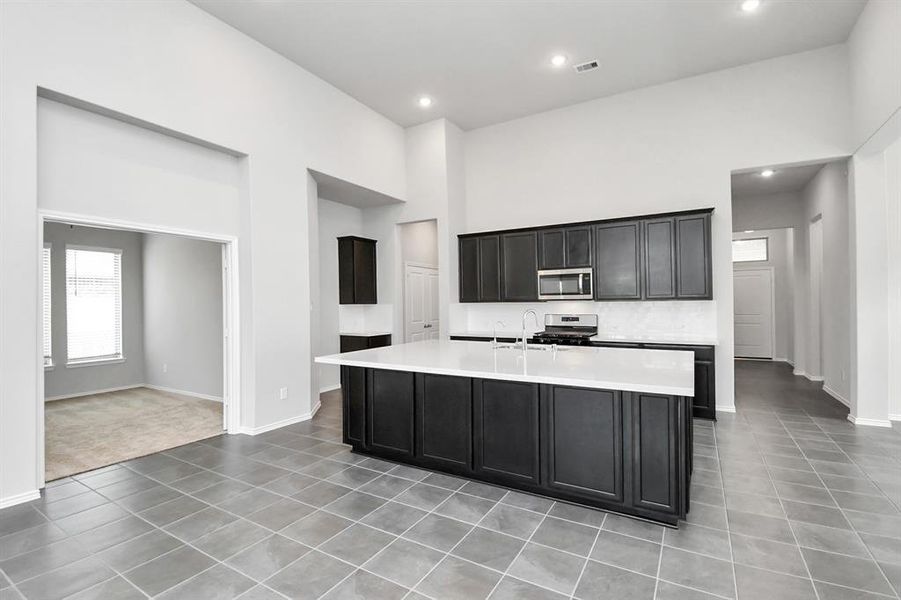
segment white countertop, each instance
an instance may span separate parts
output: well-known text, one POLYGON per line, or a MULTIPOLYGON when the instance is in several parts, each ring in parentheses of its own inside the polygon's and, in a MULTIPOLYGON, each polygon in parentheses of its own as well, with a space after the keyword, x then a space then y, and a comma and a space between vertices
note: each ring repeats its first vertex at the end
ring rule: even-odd
MULTIPOLYGON (((657 334, 625 335, 605 333, 601 333, 589 339, 594 342, 650 343, 667 344, 702 345, 709 345, 714 346, 718 344, 718 339, 686 333, 672 334, 657 334)), ((456 337, 469 337, 492 338, 494 334, 490 331, 471 331, 467 332, 455 331, 448 335, 456 337)), ((497 331, 498 338, 507 339, 511 338, 520 339, 522 334, 518 332, 497 331)), ((534 331, 526 334, 530 338, 534 336, 534 331)))
POLYGON ((514 381, 688 396, 694 396, 694 354, 688 351, 654 350, 630 348, 559 347, 555 354, 549 346, 531 346, 526 357, 519 348, 494 348, 485 342, 430 340, 314 358, 316 363, 514 381))

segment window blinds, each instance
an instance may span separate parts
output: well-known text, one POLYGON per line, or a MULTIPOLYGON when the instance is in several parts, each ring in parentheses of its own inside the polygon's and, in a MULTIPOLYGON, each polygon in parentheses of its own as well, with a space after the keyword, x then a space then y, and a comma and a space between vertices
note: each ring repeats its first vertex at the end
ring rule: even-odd
POLYGON ((94 249, 67 247, 66 254, 67 344, 68 362, 122 358, 121 294, 121 250, 94 249))
POLYGON ((52 330, 51 297, 51 245, 45 244, 43 248, 42 258, 43 274, 43 313, 42 317, 43 329, 43 351, 44 365, 48 366, 52 365, 52 351, 51 334, 52 330))
POLYGON ((733 262, 743 262, 768 261, 768 238, 755 238, 753 239, 747 239, 733 240, 732 244, 733 256, 733 262))

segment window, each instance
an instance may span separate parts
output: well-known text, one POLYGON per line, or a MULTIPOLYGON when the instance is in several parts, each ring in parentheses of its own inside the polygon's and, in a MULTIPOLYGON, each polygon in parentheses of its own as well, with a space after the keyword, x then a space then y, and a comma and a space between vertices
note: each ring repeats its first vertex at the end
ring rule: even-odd
POLYGON ((42 315, 43 331, 43 363, 45 367, 53 367, 51 335, 52 331, 51 298, 51 244, 45 244, 43 248, 42 257, 42 264, 43 278, 42 282, 43 298, 43 311, 42 315))
POLYGON ((66 248, 67 355, 69 364, 122 359, 121 294, 121 250, 71 247, 66 248))
POLYGON ((733 262, 743 262, 764 261, 768 260, 768 238, 755 238, 753 239, 747 239, 733 240, 732 244, 733 262))

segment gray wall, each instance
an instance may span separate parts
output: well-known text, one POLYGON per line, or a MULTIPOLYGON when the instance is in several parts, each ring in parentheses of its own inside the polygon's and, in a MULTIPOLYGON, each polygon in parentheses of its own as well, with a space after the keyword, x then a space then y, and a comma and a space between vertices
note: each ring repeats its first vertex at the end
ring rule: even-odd
POLYGON ((143 242, 145 384, 219 398, 223 396, 223 322, 221 252, 221 244, 165 235, 145 234, 143 242))
POLYGON ((44 227, 45 243, 51 243, 51 283, 52 353, 54 365, 53 370, 45 370, 45 398, 74 395, 93 391, 142 384, 144 380, 144 342, 143 311, 142 235, 138 233, 68 225, 48 222, 44 227), (124 362, 68 368, 66 364, 67 358, 65 272, 65 249, 67 244, 122 249, 122 317, 124 362))

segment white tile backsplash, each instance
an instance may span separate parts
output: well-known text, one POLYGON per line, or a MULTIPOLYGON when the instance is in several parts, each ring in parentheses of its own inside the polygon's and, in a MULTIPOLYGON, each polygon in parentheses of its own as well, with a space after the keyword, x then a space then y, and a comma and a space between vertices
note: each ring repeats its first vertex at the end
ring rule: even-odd
MULTIPOLYGON (((496 321, 503 321, 505 326, 498 326, 498 330, 510 333, 520 333, 523 310, 532 308, 538 313, 541 329, 545 313, 582 313, 597 314, 599 319, 599 337, 614 339, 627 339, 671 341, 689 340, 715 342, 717 338, 716 301, 657 301, 653 302, 563 302, 467 304, 455 303, 450 306, 448 333, 452 334, 492 332, 496 321)), ((534 332, 535 328, 529 318, 527 332, 534 332)))

